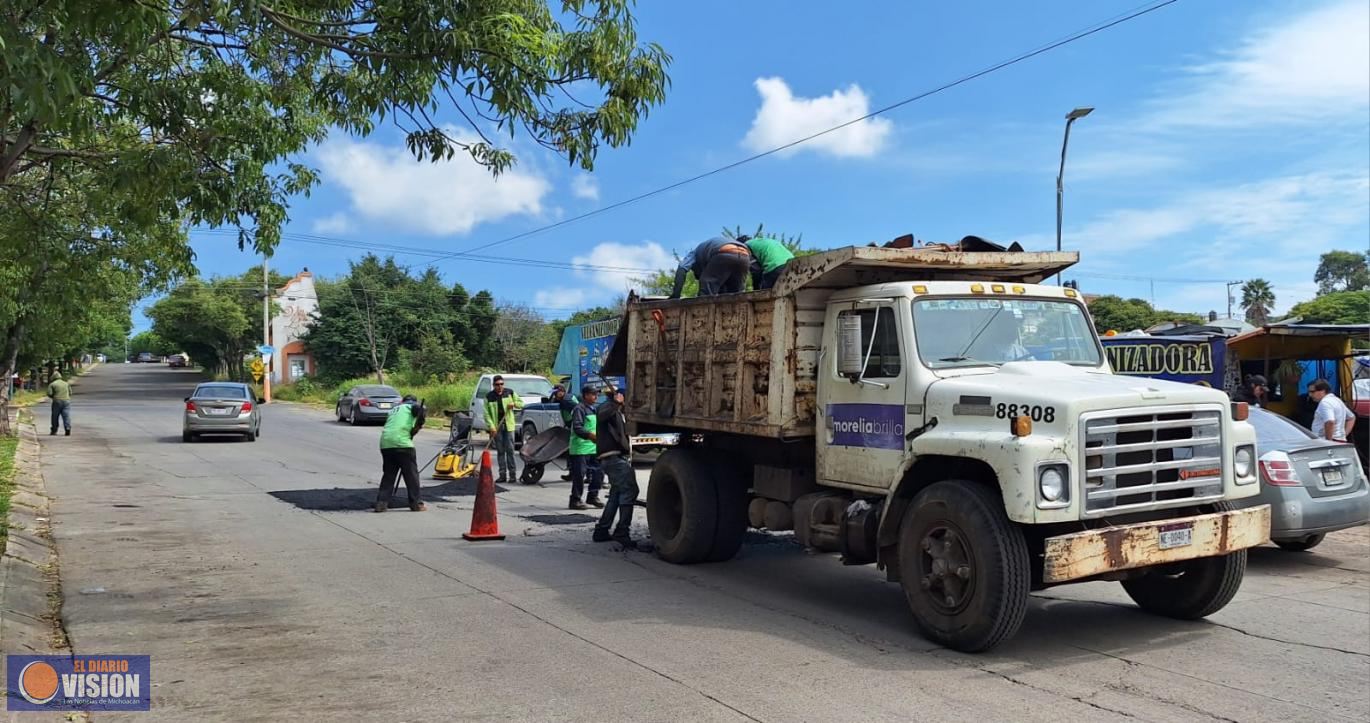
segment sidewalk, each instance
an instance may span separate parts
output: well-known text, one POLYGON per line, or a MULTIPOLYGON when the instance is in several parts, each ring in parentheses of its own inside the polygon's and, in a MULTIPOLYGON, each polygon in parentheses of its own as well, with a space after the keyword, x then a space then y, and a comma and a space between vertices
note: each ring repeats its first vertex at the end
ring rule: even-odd
MULTIPOLYGON (((60 618, 62 601, 58 561, 52 536, 49 500, 41 472, 41 451, 33 422, 18 420, 18 410, 13 410, 11 420, 20 435, 15 461, 16 475, 8 519, 8 536, 3 556, 0 560, 0 654, 67 654, 71 652, 60 618)), ((6 719, 13 721, 73 721, 63 713, 17 713, 8 713, 6 719)))

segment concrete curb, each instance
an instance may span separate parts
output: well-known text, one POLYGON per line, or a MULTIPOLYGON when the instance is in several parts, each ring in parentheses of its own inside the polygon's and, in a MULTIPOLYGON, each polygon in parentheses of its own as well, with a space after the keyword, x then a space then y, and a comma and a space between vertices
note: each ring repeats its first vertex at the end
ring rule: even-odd
MULTIPOLYGON (((70 650, 59 618, 61 597, 56 550, 52 537, 50 507, 40 467, 41 450, 33 423, 20 424, 16 418, 15 427, 20 434, 15 463, 17 472, 10 510, 8 540, 4 554, 0 559, 0 654, 68 654, 70 650)), ((24 720, 69 720, 65 715, 24 714, 24 720)))

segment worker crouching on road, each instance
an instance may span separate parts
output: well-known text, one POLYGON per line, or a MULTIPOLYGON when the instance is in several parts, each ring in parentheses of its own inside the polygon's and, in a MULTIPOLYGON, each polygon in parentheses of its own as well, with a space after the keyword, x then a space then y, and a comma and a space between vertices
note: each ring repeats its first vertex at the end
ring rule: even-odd
POLYGON ((745 242, 753 257, 750 269, 753 290, 771 289, 788 263, 795 258, 794 253, 780 241, 771 237, 760 236, 752 238, 741 236, 737 240, 745 242))
POLYGON ((413 439, 425 423, 426 413, 423 407, 413 395, 406 395, 398 406, 389 413, 382 431, 380 446, 383 464, 381 483, 374 509, 378 513, 387 511, 395 487, 397 474, 402 474, 406 485, 410 510, 420 512, 426 510, 426 505, 422 502, 419 476, 413 439))
POLYGON ((679 298, 688 273, 693 272, 699 283, 699 293, 701 297, 743 292, 753 257, 746 243, 722 237, 716 237, 700 244, 681 261, 675 275, 671 298, 679 298))
POLYGON ((503 484, 517 479, 516 464, 514 445, 514 431, 516 427, 516 412, 523 407, 521 398, 506 386, 502 376, 497 375, 492 379, 493 389, 487 395, 485 405, 485 421, 497 452, 500 471, 497 484, 503 484))
POLYGON ((573 410, 570 422, 571 434, 569 452, 569 462, 572 486, 569 508, 575 510, 583 510, 589 507, 603 508, 604 504, 599 499, 599 492, 602 484, 603 474, 597 458, 597 435, 598 421, 596 411, 599 389, 588 385, 581 390, 581 401, 573 410), (583 488, 588 481, 588 499, 583 502, 581 496, 583 488))
POLYGON ((639 545, 630 536, 633 513, 639 492, 636 474, 631 461, 631 443, 626 431, 626 424, 623 408, 625 398, 623 390, 610 389, 608 401, 601 405, 597 413, 598 436, 596 447, 600 463, 610 483, 610 490, 600 519, 594 528, 593 540, 597 542, 616 541, 627 549, 638 549, 639 545), (614 525, 615 515, 618 519, 614 525))

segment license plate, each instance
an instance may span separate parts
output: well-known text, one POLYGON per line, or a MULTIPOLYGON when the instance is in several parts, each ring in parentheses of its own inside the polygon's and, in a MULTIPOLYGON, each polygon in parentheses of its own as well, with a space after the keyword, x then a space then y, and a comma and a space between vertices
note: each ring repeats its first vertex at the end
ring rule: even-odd
POLYGON ((1192 523, 1181 523, 1183 524, 1167 525, 1159 528, 1159 549, 1163 550, 1186 546, 1192 544, 1192 534, 1193 528, 1192 523))
POLYGON ((206 411, 211 415, 218 416, 225 416, 230 414, 232 410, 227 408, 211 408, 206 411))
POLYGON ((1333 467, 1334 468, 1326 468, 1321 471, 1323 482, 1327 485, 1339 484, 1343 481, 1342 469, 1333 467))
POLYGON ((392 407, 392 403, 378 403, 378 408, 383 409, 389 409, 392 407))

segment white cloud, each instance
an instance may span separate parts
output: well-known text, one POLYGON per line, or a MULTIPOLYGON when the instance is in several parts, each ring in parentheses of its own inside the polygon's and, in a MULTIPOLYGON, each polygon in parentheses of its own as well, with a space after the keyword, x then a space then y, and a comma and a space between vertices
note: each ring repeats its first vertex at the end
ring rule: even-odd
MULTIPOLYGON (((349 195, 353 208, 368 219, 384 222, 407 230, 434 235, 464 234, 480 224, 516 215, 539 215, 542 210, 542 199, 552 187, 542 176, 512 168, 497 178, 460 152, 450 161, 418 161, 403 147, 356 141, 346 137, 331 137, 316 151, 326 182, 342 186, 349 195)), ((448 134, 463 142, 472 140, 460 131, 448 128, 448 134)))
POLYGON ((350 232, 354 227, 349 217, 344 212, 337 212, 314 220, 311 228, 314 233, 327 234, 342 234, 350 232))
POLYGON ((1283 176, 1226 188, 1199 189, 1173 197, 1168 203, 1144 209, 1119 209, 1104 214, 1068 234, 1072 247, 1088 249, 1090 253, 1108 255, 1134 251, 1138 248, 1197 232, 1210 243, 1246 243, 1256 241, 1278 245, 1291 244, 1306 247, 1311 235, 1362 223, 1367 215, 1366 197, 1370 190, 1370 177, 1363 170, 1283 176))
POLYGON ((1251 31, 1220 59, 1187 68, 1193 76, 1155 101, 1156 111, 1147 124, 1172 128, 1213 127, 1265 127, 1348 118, 1364 124, 1370 98, 1370 5, 1363 0, 1339 0, 1318 5, 1291 17, 1270 18, 1266 24, 1251 31))
MULTIPOLYGON (((754 84, 763 101, 744 140, 743 146, 758 152, 771 149, 866 115, 870 110, 869 98, 861 88, 854 84, 843 90, 835 90, 828 95, 812 98, 796 97, 782 77, 758 78, 754 84)), ((787 156, 805 149, 825 153, 837 157, 870 157, 880 151, 893 128, 891 121, 881 118, 863 120, 780 153, 787 156)))
POLYGON ((582 173, 573 177, 571 183, 571 191, 573 196, 580 199, 594 201, 598 201, 600 196, 600 191, 597 179, 590 174, 582 173))
POLYGON ((573 274, 586 282, 582 287, 555 287, 538 291, 535 295, 535 302, 538 306, 562 309, 586 306, 593 302, 606 301, 639 286, 638 280, 651 274, 653 270, 673 269, 677 262, 672 254, 656 242, 646 241, 639 244, 599 243, 588 254, 573 256, 572 263, 582 268, 574 269, 573 274))

